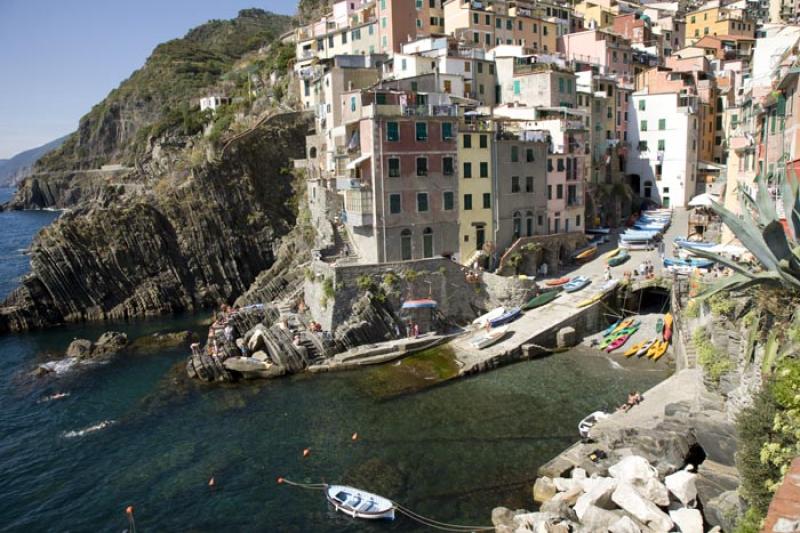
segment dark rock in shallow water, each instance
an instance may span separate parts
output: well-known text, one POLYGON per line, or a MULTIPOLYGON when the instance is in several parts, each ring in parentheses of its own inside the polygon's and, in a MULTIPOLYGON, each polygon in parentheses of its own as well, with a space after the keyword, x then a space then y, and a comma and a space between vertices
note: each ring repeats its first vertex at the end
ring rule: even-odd
POLYGON ((188 331, 157 333, 135 339, 130 345, 130 349, 136 351, 147 351, 170 348, 187 347, 193 342, 198 341, 198 336, 195 332, 188 331))
POLYGON ((71 342, 66 351, 66 356, 81 359, 90 357, 92 352, 93 345, 92 341, 85 339, 76 339, 71 342))
POLYGON ((95 343, 92 352, 92 357, 111 355, 119 352, 126 348, 128 344, 128 338, 125 333, 110 331, 102 334, 95 343))

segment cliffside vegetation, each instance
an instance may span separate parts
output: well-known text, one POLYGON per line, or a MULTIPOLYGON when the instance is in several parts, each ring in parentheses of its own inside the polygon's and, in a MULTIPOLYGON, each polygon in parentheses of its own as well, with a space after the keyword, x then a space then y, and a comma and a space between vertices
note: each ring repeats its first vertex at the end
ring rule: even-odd
POLYGON ((183 38, 171 40, 156 47, 144 66, 133 74, 81 119, 78 130, 69 137, 61 148, 42 158, 38 164, 39 170, 67 170, 96 168, 106 163, 120 163, 133 166, 137 157, 146 152, 148 140, 170 129, 177 129, 181 134, 192 135, 200 131, 205 122, 194 99, 204 95, 203 89, 213 86, 247 53, 263 47, 291 26, 292 18, 256 9, 242 10, 234 20, 214 20, 193 29, 183 38))

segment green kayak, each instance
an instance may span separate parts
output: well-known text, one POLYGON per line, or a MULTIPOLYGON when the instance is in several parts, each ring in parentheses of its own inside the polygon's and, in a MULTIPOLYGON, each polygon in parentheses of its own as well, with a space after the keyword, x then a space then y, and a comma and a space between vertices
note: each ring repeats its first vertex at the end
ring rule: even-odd
POLYGON ((602 350, 606 348, 618 338, 622 336, 631 335, 636 332, 641 325, 637 322, 626 328, 624 328, 604 337, 598 348, 602 350))
POLYGON ((547 291, 549 292, 544 292, 533 298, 521 307, 522 310, 528 310, 536 308, 547 304, 554 300, 559 295, 559 291, 547 291))
POLYGON ((608 266, 618 266, 626 262, 631 256, 624 250, 608 260, 608 266))
POLYGON ((664 322, 662 318, 657 319, 656 328, 656 333, 660 335, 663 331, 664 326, 664 322))

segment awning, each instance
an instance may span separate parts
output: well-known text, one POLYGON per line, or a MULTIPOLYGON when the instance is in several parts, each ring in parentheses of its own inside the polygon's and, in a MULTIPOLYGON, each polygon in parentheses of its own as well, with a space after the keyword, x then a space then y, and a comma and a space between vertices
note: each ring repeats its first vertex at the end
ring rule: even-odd
POLYGON ((718 201, 711 194, 707 193, 702 194, 698 195, 691 199, 688 205, 691 207, 711 207, 713 202, 718 201))
POLYGON ((360 156, 346 165, 346 168, 350 170, 354 169, 361 163, 367 160, 371 157, 371 154, 366 154, 360 156))
POLYGON ((402 309, 435 309, 438 305, 436 301, 431 299, 417 299, 415 300, 409 300, 405 301, 402 305, 402 309))

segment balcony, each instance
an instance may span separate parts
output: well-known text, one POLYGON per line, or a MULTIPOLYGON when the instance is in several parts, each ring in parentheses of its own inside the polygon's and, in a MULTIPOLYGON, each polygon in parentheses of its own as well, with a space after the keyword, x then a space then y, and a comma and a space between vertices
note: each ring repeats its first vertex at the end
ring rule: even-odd
POLYGON ((434 117, 438 116, 453 117, 458 116, 458 107, 455 105, 406 105, 401 107, 402 116, 427 117, 434 117))
POLYGON ((354 227, 372 226, 373 222, 373 215, 372 210, 373 206, 372 199, 372 192, 369 190, 352 189, 344 191, 344 200, 345 222, 354 227))
POLYGON ((689 225, 694 226, 707 226, 709 222, 709 216, 705 215, 693 213, 689 217, 689 225))

